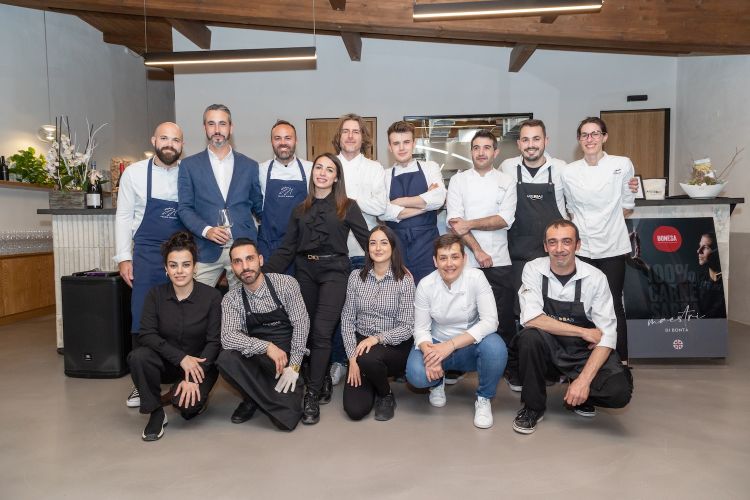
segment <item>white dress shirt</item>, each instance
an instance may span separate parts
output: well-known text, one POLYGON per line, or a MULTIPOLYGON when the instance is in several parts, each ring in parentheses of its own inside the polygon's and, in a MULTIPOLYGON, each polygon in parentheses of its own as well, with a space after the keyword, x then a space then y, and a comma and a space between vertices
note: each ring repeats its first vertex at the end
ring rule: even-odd
POLYGON ((495 300, 489 283, 481 270, 465 267, 459 278, 449 288, 436 270, 421 280, 415 293, 415 320, 414 333, 415 349, 421 343, 433 339, 442 342, 467 332, 479 343, 486 336, 498 330, 498 316, 495 300))
MULTIPOLYGON (((511 265, 511 261, 508 252, 507 233, 514 220, 517 196, 517 192, 513 178, 493 168, 482 177, 475 169, 471 168, 455 174, 450 180, 447 197, 447 219, 460 218, 467 220, 479 219, 484 217, 498 215, 508 224, 505 228, 490 231, 472 230, 473 235, 481 247, 492 259, 493 267, 511 265)), ((468 250, 469 264, 473 267, 481 267, 470 249, 468 250)))
MULTIPOLYGON (((350 161, 346 160, 342 154, 337 155, 343 166, 347 197, 356 201, 370 230, 377 224, 377 218, 384 214, 387 203, 387 197, 385 189, 384 170, 381 164, 366 158, 361 153, 350 161)), ((364 252, 350 231, 347 243, 350 257, 357 256, 364 256, 364 252)))
MULTIPOLYGON (((440 168, 434 161, 420 161, 419 164, 422 168, 427 184, 428 189, 431 184, 438 183, 438 189, 429 190, 419 195, 425 201, 425 206, 424 211, 432 211, 440 209, 444 205, 447 192, 440 168)), ((419 171, 417 164, 417 160, 412 159, 407 166, 395 165, 385 170, 385 183, 386 195, 390 200, 390 192, 393 173, 395 170, 395 176, 419 171)), ((380 218, 383 221, 387 221, 400 222, 398 216, 404 208, 400 206, 388 202, 385 212, 380 218)))
POLYGON ((562 172, 567 164, 565 161, 551 157, 546 151, 544 154, 546 161, 538 170, 535 176, 532 176, 524 165, 522 156, 507 159, 502 162, 499 168, 502 172, 511 176, 516 183, 518 182, 517 175, 517 166, 521 164, 522 183, 541 184, 546 184, 548 181, 548 172, 551 168, 551 173, 552 181, 555 187, 555 197, 558 209, 564 218, 568 218, 565 204, 563 183, 561 177, 562 172))
MULTIPOLYGON (((115 248, 116 254, 112 259, 117 263, 132 260, 132 248, 133 238, 142 221, 147 201, 147 173, 149 160, 142 160, 128 166, 123 172, 120 178, 115 221, 115 248)), ((176 202, 178 198, 178 178, 179 166, 176 165, 167 169, 154 163, 152 170, 152 198, 176 202)))
POLYGON ((562 177, 568 211, 573 215, 573 221, 578 227, 582 243, 578 255, 597 259, 617 256, 629 253, 631 249, 628 233, 623 214, 623 209, 632 209, 635 205, 635 195, 628 186, 628 182, 634 175, 634 168, 631 161, 626 157, 605 154, 597 166, 590 166, 582 159, 569 164, 563 172, 562 177))
POLYGON ((572 302, 575 297, 576 282, 581 280, 581 302, 583 303, 586 317, 603 333, 598 346, 615 349, 617 341, 617 322, 614 310, 612 297, 606 276, 598 269, 576 258, 576 270, 574 276, 563 286, 555 275, 550 271, 550 257, 541 257, 527 263, 523 269, 522 280, 522 285, 519 290, 520 316, 520 323, 525 326, 528 322, 544 313, 544 298, 542 294, 542 276, 548 276, 548 295, 550 299, 566 302, 572 302))
MULTIPOLYGON (((266 180, 269 167, 272 161, 274 162, 273 168, 271 172, 271 179, 290 180, 302 180, 297 159, 294 155, 288 165, 285 165, 275 158, 264 162, 259 165, 259 179, 261 191, 265 200, 266 180)), ((309 182, 312 168, 312 162, 303 159, 299 159, 301 163, 309 186, 309 182)))
POLYGON ((209 148, 207 148, 209 159, 214 176, 224 199, 226 201, 231 180, 234 168, 234 157, 232 148, 223 159, 219 159, 217 155, 209 148))

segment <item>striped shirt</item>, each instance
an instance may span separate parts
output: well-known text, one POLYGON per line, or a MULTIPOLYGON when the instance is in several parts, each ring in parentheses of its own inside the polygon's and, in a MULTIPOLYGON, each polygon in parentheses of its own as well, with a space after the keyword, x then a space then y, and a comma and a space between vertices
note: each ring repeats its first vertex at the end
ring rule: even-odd
MULTIPOLYGON (((271 273, 263 273, 264 280, 260 287, 254 292, 245 287, 250 308, 255 313, 267 313, 275 310, 277 306, 270 293, 265 280, 270 280, 278 296, 288 315, 293 328, 289 365, 300 365, 304 355, 309 354, 306 345, 310 323, 306 308, 300 290, 299 285, 295 279, 287 275, 271 273)), ((235 350, 248 357, 266 353, 269 342, 248 335, 245 311, 240 287, 236 287, 228 292, 224 297, 222 303, 222 317, 221 342, 224 349, 235 350)))
POLYGON ((374 271, 370 270, 364 282, 360 276, 360 270, 356 270, 351 273, 348 281, 346 299, 341 318, 341 330, 348 359, 353 358, 357 344, 356 334, 368 337, 376 335, 380 343, 386 345, 396 345, 411 338, 414 330, 414 302, 415 286, 412 276, 407 274, 402 280, 396 282, 390 269, 381 280, 377 280, 374 271))

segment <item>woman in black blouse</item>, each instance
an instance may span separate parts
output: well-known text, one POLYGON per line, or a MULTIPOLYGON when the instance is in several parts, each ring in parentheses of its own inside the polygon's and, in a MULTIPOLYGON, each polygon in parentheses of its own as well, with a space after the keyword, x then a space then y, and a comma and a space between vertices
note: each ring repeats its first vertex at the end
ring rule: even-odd
POLYGON ((128 359, 133 381, 141 396, 140 413, 151 415, 142 435, 144 441, 160 440, 168 420, 161 404, 160 383, 172 383, 172 403, 186 421, 205 411, 208 394, 219 376, 215 363, 221 348, 220 340, 221 318, 221 295, 219 290, 194 281, 194 267, 197 260, 196 246, 191 235, 186 232, 178 232, 162 245, 162 253, 169 283, 156 286, 149 291, 144 303, 139 333, 139 347, 130 352, 128 359))
POLYGON ((282 273, 294 261, 296 275, 311 322, 308 340, 310 373, 304 403, 302 424, 316 424, 320 419, 319 398, 331 351, 331 342, 346 296, 346 287, 350 266, 348 255, 347 239, 350 229, 362 247, 366 249, 369 231, 357 203, 347 197, 342 166, 337 157, 326 152, 315 159, 309 183, 308 195, 304 202, 296 207, 290 219, 284 239, 281 245, 265 264, 262 271, 282 273))

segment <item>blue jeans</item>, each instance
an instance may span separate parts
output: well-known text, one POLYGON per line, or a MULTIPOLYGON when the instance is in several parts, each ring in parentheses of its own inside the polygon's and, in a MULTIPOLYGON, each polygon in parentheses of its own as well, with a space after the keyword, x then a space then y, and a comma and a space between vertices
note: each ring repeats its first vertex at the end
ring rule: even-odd
MULTIPOLYGON (((479 344, 474 344, 458 349, 442 362, 443 370, 453 370, 467 372, 478 372, 479 384, 476 395, 490 399, 496 395, 496 388, 504 372, 507 360, 507 351, 505 343, 499 335, 493 333, 483 338, 479 344)), ((406 376, 409 383, 416 388, 427 388, 439 385, 443 380, 428 381, 426 374, 422 352, 418 349, 413 349, 409 355, 406 368, 406 376)), ((439 343, 434 338, 432 343, 439 343)))
MULTIPOLYGON (((346 353, 341 331, 340 322, 336 328, 332 341, 332 349, 330 363, 339 363, 343 365, 348 364, 348 359, 346 353)), ((350 258, 351 270, 355 270, 362 269, 364 266, 365 256, 355 256, 350 258)))

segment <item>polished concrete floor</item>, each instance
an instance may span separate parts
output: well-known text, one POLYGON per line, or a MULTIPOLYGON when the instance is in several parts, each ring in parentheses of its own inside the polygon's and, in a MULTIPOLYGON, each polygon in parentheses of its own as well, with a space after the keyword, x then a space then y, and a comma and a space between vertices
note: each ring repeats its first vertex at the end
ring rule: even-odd
POLYGON ((470 377, 447 389, 448 405, 441 409, 429 407, 426 395, 411 393, 403 384, 395 384, 398 406, 395 420, 350 422, 342 411, 340 385, 331 404, 323 407, 321 423, 289 433, 278 432, 262 414, 239 426, 228 420, 238 400, 223 382, 215 387, 207 413, 188 423, 168 408, 169 424, 161 441, 145 443, 139 437, 147 418, 124 406, 131 379, 100 380, 68 378, 63 373, 63 358, 54 352, 54 319, 48 317, 0 327, 0 499, 121 499, 232 499, 237 498, 278 499, 359 498, 434 499, 514 498, 699 499, 750 498, 750 360, 750 327, 735 323, 730 324, 730 357, 724 362, 654 364, 639 363, 634 370, 636 387, 632 403, 622 411, 601 411, 595 419, 583 419, 561 408, 562 385, 550 390, 549 410, 533 436, 514 433, 510 425, 520 402, 503 383, 493 404, 495 427, 482 431, 472 426, 474 379, 470 377))

